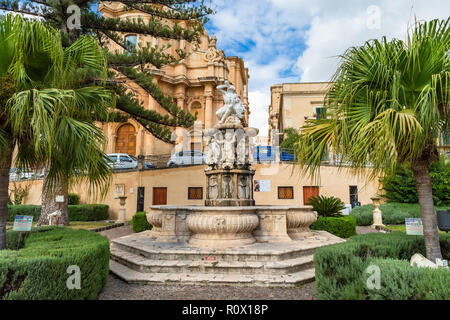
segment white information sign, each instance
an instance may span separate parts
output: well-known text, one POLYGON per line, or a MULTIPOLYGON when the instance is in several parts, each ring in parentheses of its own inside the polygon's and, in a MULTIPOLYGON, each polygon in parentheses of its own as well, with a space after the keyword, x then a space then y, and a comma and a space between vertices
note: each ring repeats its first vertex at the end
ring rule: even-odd
POLYGON ((270 192, 271 190, 271 181, 269 180, 255 180, 254 183, 254 191, 257 192, 270 192))
POLYGON ((406 229, 406 233, 409 235, 424 235, 423 232, 423 226, 422 221, 419 217, 419 219, 415 218, 406 218, 405 221, 406 229))
POLYGON ((56 196, 56 202, 59 203, 64 203, 64 196, 62 195, 58 195, 60 196, 56 196))
POLYGON ((15 216, 14 224, 13 229, 15 231, 31 231, 32 224, 33 220, 33 216, 15 216))

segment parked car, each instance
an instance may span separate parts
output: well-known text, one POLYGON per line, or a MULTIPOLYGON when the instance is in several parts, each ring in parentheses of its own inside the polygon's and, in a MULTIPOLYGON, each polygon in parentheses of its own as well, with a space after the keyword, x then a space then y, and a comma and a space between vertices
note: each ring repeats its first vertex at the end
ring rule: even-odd
MULTIPOLYGON (((138 167, 138 159, 132 155, 119 153, 114 153, 116 154, 107 154, 107 159, 105 159, 110 167, 118 170, 123 169, 137 169, 138 167)), ((155 168, 154 164, 150 162, 144 162, 144 169, 148 169, 155 168)))
POLYGON ((186 165, 203 164, 206 162, 206 156, 207 155, 202 152, 198 151, 182 151, 172 155, 170 159, 167 164, 167 167, 180 166, 186 165))
POLYGON ((25 171, 15 168, 11 168, 9 174, 9 180, 11 181, 26 180, 35 178, 36 174, 35 172, 25 171))

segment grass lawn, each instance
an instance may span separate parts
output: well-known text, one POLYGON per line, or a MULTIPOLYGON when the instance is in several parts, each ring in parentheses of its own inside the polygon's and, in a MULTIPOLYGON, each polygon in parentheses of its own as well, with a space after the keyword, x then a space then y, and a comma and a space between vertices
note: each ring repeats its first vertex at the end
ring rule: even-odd
MULTIPOLYGON (((387 225, 386 228, 387 229, 389 230, 402 232, 406 233, 406 225, 387 225)), ((438 232, 444 234, 446 232, 440 231, 438 232)))
MULTIPOLYGON (((100 228, 112 225, 115 223, 111 223, 102 221, 97 222, 95 221, 88 222, 72 221, 74 222, 70 222, 70 227, 74 229, 83 229, 88 230, 100 228)), ((12 223, 11 225, 7 225, 6 230, 9 230, 13 228, 13 227, 12 223)), ((33 223, 33 227, 34 227, 36 223, 34 221, 33 223)))

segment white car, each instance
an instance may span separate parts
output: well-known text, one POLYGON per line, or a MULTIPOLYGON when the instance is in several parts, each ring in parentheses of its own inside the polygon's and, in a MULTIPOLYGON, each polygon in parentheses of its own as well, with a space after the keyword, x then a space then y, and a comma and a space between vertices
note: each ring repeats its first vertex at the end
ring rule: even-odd
POLYGON ((36 174, 35 172, 31 172, 23 171, 19 169, 15 168, 11 168, 9 174, 9 180, 11 181, 26 180, 35 178, 36 174))
MULTIPOLYGON (((118 170, 123 169, 137 169, 138 167, 138 159, 135 157, 131 155, 127 154, 115 153, 117 154, 107 154, 107 159, 106 159, 109 165, 113 168, 118 170)), ((144 169, 148 169, 155 168, 155 165, 150 162, 144 162, 144 169)))
POLYGON ((167 164, 168 167, 179 166, 187 165, 204 164, 206 161, 206 156, 203 152, 197 151, 182 151, 172 155, 170 159, 167 164))

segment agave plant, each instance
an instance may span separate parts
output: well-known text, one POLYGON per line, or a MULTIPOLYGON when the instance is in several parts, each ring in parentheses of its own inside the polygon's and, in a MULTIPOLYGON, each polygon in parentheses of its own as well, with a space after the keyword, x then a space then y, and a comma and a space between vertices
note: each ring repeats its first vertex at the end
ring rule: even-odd
POLYGON ((313 206, 313 210, 317 212, 319 216, 326 217, 338 217, 342 216, 341 211, 345 209, 344 203, 339 199, 335 197, 327 197, 318 195, 318 196, 313 197, 308 200, 307 204, 313 206))

